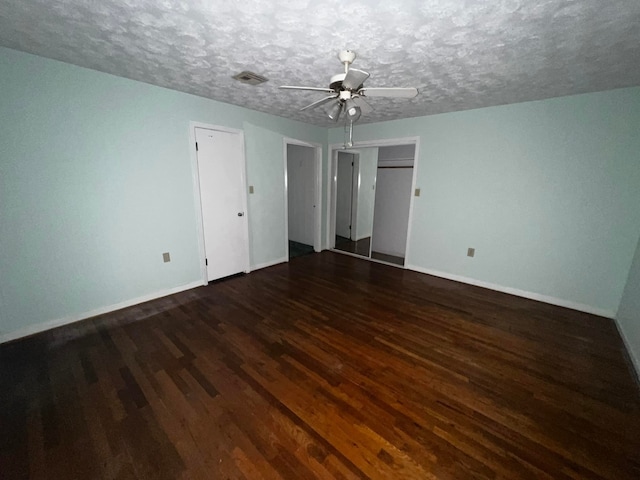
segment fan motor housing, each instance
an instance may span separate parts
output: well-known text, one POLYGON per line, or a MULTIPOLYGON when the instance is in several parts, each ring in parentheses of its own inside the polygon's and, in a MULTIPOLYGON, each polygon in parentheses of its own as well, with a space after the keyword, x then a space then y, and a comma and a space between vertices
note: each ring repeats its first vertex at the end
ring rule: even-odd
POLYGON ((342 83, 346 75, 346 74, 342 73, 344 74, 339 74, 332 76, 330 80, 330 84, 329 88, 330 88, 339 92, 342 87, 342 83))

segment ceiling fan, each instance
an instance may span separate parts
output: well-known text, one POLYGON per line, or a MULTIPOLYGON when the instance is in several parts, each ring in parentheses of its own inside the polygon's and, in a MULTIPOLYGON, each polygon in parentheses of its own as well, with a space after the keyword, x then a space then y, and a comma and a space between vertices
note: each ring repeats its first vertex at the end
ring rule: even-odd
POLYGON ((412 98, 418 94, 417 88, 368 88, 363 85, 365 80, 371 75, 367 72, 353 68, 349 68, 357 56, 353 51, 345 50, 338 54, 339 61, 344 64, 344 72, 331 77, 329 87, 280 86, 281 89, 318 91, 328 93, 329 95, 302 108, 302 111, 318 107, 322 105, 329 104, 326 112, 330 119, 337 122, 341 116, 351 123, 357 121, 363 113, 366 114, 374 110, 366 101, 365 97, 379 97, 412 98))

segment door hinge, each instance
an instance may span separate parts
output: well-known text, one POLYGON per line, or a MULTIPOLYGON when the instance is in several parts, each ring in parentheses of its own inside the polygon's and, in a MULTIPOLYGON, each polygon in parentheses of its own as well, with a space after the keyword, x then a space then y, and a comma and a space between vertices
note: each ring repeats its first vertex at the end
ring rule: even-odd
POLYGON ((198 144, 196 141, 195 146, 197 152, 198 150, 198 144))
POLYGON ((208 259, 205 258, 205 265, 208 266, 208 259))

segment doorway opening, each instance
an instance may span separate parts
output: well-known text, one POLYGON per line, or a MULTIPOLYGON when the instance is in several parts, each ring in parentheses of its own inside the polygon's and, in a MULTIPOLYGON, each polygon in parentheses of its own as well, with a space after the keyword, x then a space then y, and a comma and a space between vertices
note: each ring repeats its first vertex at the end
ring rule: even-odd
POLYGON ((287 257, 289 259, 321 251, 321 216, 321 185, 320 187, 322 150, 320 145, 285 138, 285 209, 286 229, 285 233, 287 257))
POLYGON ((368 186, 370 182, 365 178, 368 170, 361 172, 360 153, 352 151, 339 151, 337 155, 336 203, 335 248, 342 251, 367 256, 369 255, 371 240, 371 228, 366 229, 367 219, 372 212, 370 208, 365 208, 368 202, 366 196, 371 193, 361 185, 364 181, 368 186))
POLYGON ((335 251, 361 257, 395 266, 403 267, 409 255, 409 240, 417 169, 418 137, 393 140, 361 142, 346 150, 337 145, 331 147, 328 193, 329 205, 327 244, 335 251))

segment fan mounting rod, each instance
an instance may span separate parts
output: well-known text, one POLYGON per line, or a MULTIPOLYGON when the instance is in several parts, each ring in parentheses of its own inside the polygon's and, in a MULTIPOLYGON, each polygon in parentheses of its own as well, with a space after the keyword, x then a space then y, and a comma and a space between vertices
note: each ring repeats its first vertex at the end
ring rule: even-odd
POLYGON ((339 51, 338 57, 341 63, 343 63, 345 67, 345 74, 348 72, 349 66, 355 60, 356 56, 355 52, 349 50, 345 50, 340 52, 339 51))

